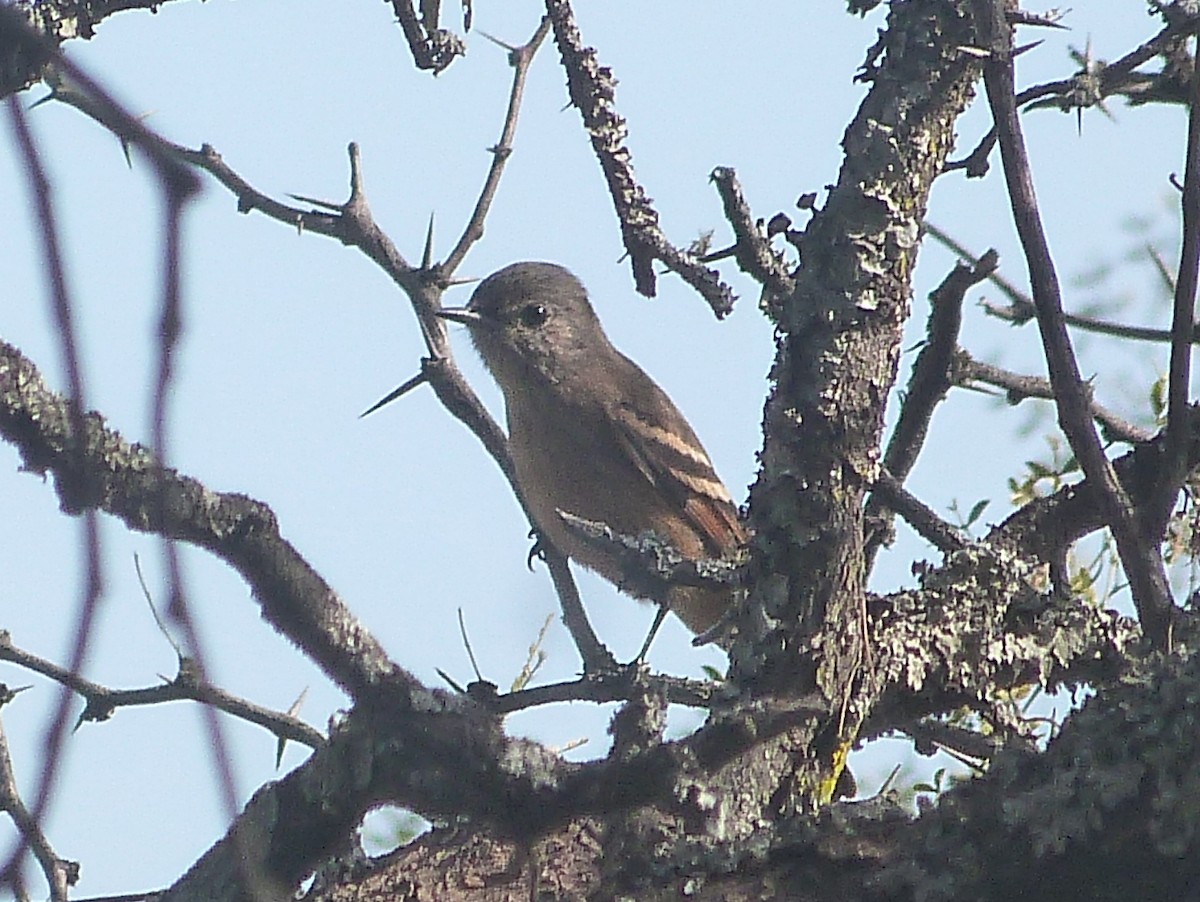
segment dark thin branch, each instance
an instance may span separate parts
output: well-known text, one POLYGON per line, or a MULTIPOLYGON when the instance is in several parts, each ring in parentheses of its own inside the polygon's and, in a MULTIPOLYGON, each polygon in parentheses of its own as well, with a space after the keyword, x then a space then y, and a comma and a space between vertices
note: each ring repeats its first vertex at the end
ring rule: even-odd
POLYGON ((254 704, 205 682, 191 660, 182 660, 175 679, 158 685, 139 689, 115 689, 98 684, 54 663, 15 646, 6 632, 0 632, 0 659, 43 675, 82 697, 86 703, 77 723, 106 721, 120 708, 148 705, 181 700, 197 701, 264 728, 276 736, 316 748, 324 744, 324 735, 297 718, 254 704))
MULTIPOLYGON (((1062 98, 1056 106, 1061 109, 1079 108, 1101 102, 1107 97, 1123 93, 1131 103, 1142 103, 1154 98, 1158 77, 1135 72, 1136 68, 1161 54, 1170 62, 1182 38, 1195 33, 1200 26, 1200 15, 1176 14, 1159 33, 1118 60, 1094 72, 1084 71, 1072 77, 1031 87, 1016 95, 1015 102, 1018 107, 1034 104, 1044 98, 1062 98)), ((964 169, 969 177, 982 177, 988 170, 987 158, 997 142, 997 129, 993 126, 966 158, 946 163, 944 171, 964 169)))
MULTIPOLYGON (((925 344, 914 364, 901 410, 884 456, 883 466, 891 482, 901 488, 924 445, 934 410, 951 388, 950 371, 961 325, 963 303, 967 290, 992 275, 996 269, 998 257, 995 251, 990 251, 972 266, 959 263, 930 295, 930 309, 925 344)), ((871 530, 865 544, 866 567, 870 570, 877 552, 890 533, 890 520, 886 506, 873 490, 866 506, 865 516, 871 530)))
POLYGON ((470 249, 484 234, 484 224, 498 188, 507 160, 511 155, 528 71, 537 52, 550 30, 550 19, 544 16, 535 33, 525 45, 510 49, 508 60, 514 71, 508 106, 500 138, 491 150, 493 161, 471 216, 459 240, 442 265, 442 271, 446 278, 454 274, 470 249))
POLYGON ((1091 424, 1091 401, 1078 369, 1063 316, 1058 280, 1041 222, 1015 99, 1010 29, 1003 19, 1003 0, 975 0, 976 23, 985 44, 993 53, 984 64, 984 80, 996 127, 1016 226, 1026 256, 1042 339, 1062 429, 1086 476, 1102 491, 1107 520, 1116 542, 1143 628, 1159 648, 1167 641, 1173 605, 1158 544, 1159 536, 1144 535, 1125 491, 1116 478, 1091 424))
MULTIPOLYGON (((951 374, 953 384, 964 387, 970 387, 976 383, 984 383, 1005 390, 1009 404, 1016 404, 1028 398, 1055 400, 1052 384, 1046 378, 1023 375, 974 359, 966 351, 959 349, 956 354, 951 374)), ((1101 427, 1106 439, 1134 444, 1147 442, 1153 438, 1154 433, 1129 422, 1092 399, 1090 414, 1101 427)))
MULTIPOLYGON (((1087 331, 1127 339, 1160 342, 1170 342, 1172 336, 1170 330, 1109 322, 1091 317, 1064 312, 1064 320, 1069 325, 1087 331)), ((997 272, 988 276, 988 280, 997 286, 1011 302, 1009 306, 1000 306, 984 301, 980 305, 988 314, 1016 325, 1023 325, 1036 317, 1036 308, 1031 298, 997 272)), ((978 263, 980 259, 954 238, 926 220, 925 227, 929 235, 963 258, 978 263)), ((1193 325, 1189 339, 1192 343, 1200 344, 1200 325, 1193 325)), ((1173 293, 1175 289, 1170 277, 1164 280, 1173 293)), ((1151 249, 1151 259, 1158 267, 1160 262, 1151 249)))
MULTIPOLYGON (((28 174, 44 256, 44 267, 49 277, 52 315, 63 350, 70 396, 65 405, 65 415, 71 434, 83 435, 85 388, 77 335, 58 233, 58 226, 51 198, 51 187, 17 96, 12 94, 8 102, 12 127, 28 174)), ((99 526, 94 510, 87 510, 82 523, 85 580, 79 603, 79 613, 72 621, 74 628, 69 668, 73 672, 79 672, 90 648, 102 593, 103 578, 99 526)), ((59 771, 58 767, 67 733, 70 695, 64 690, 60 694, 43 743, 43 755, 30 817, 35 824, 40 824, 51 799, 59 771)), ((21 839, 0 872, 0 886, 13 884, 18 878, 32 834, 22 831, 21 839)), ((70 490, 81 496, 90 495, 94 489, 86 476, 84 448, 77 445, 70 449, 72 468, 79 481, 70 490)), ((7 27, 5 19, 0 17, 0 29, 7 27)))
POLYGON ((936 514, 933 510, 905 489, 902 483, 885 469, 881 471, 872 488, 872 498, 878 497, 880 507, 898 514, 922 537, 944 553, 951 553, 962 549, 966 544, 962 533, 936 514))
POLYGON ((643 691, 647 682, 664 695, 669 703, 698 708, 710 707, 714 702, 720 691, 719 684, 662 675, 640 674, 641 683, 634 679, 638 672, 633 666, 606 670, 594 676, 589 675, 575 681, 540 686, 509 693, 498 697, 493 704, 498 713, 507 714, 541 705, 559 702, 588 701, 598 703, 605 703, 630 700, 643 691))
POLYGON ((682 278, 706 300, 719 318, 732 311, 734 295, 715 270, 705 267, 694 254, 675 248, 660 229, 658 214, 633 172, 630 150, 625 146, 628 130, 625 120, 615 109, 615 80, 610 69, 601 65, 593 48, 585 47, 569 0, 546 0, 547 13, 553 23, 555 38, 566 74, 571 102, 579 111, 606 180, 622 230, 624 244, 629 257, 637 290, 648 298, 656 295, 656 276, 652 263, 657 259, 682 278))
POLYGON ((596 674, 611 670, 616 667, 616 659, 597 637, 586 615, 578 589, 571 575, 567 558, 553 546, 543 541, 541 552, 560 600, 563 620, 581 656, 585 674, 596 674))
MULTIPOLYGON (((0 722, 0 809, 10 817, 21 839, 22 850, 29 849, 37 860, 49 887, 50 899, 54 902, 68 902, 69 888, 77 882, 80 871, 78 863, 62 859, 56 854, 41 827, 41 818, 27 809, 20 795, 4 729, 0 722)), ((20 867, 24 851, 6 871, 2 884, 17 890, 22 884, 20 867)))
MULTIPOLYGON (((1172 341, 1172 333, 1165 329, 1117 323, 1077 314, 1064 313, 1064 323, 1088 332, 1131 340, 1165 343, 1172 341)), ((1008 306, 996 305, 985 301, 980 304, 983 310, 993 317, 1021 326, 1035 317, 1035 308, 1031 302, 1018 300, 1008 306)), ((1193 324, 1189 327, 1187 340, 1191 344, 1200 344, 1200 325, 1193 324)))
POLYGON ((1171 333, 1171 350, 1167 384, 1168 398, 1163 467, 1160 476, 1159 488, 1145 518, 1154 534, 1161 534, 1176 503, 1188 471, 1187 462, 1189 443, 1189 400, 1193 327, 1200 262, 1200 68, 1192 74, 1185 175, 1181 201, 1183 226, 1180 261, 1175 283, 1171 333))

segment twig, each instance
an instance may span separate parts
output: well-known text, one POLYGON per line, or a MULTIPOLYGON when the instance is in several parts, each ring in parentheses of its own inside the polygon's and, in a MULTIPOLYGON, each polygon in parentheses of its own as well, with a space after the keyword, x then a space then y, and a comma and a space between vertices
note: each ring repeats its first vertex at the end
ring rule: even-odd
POLYGON ((76 723, 107 721, 119 708, 143 706, 181 700, 197 701, 238 718, 262 727, 278 737, 298 742, 317 749, 326 743, 323 735, 296 717, 259 706, 203 681, 192 663, 186 659, 180 661, 180 669, 174 679, 159 685, 136 689, 114 689, 94 682, 70 670, 15 646, 7 633, 0 632, 0 659, 44 676, 84 699, 86 704, 76 723))
POLYGON ((457 611, 458 623, 462 640, 475 676, 478 681, 484 681, 483 677, 474 654, 466 629, 463 610, 460 606, 457 611))
POLYGON ((680 276, 706 300, 719 318, 732 311, 734 295, 715 270, 705 267, 695 256, 672 245, 661 230, 657 213, 633 172, 630 150, 625 146, 628 130, 625 120, 616 110, 614 104, 616 81, 608 68, 601 65, 593 48, 585 47, 569 0, 546 0, 547 13, 553 24, 556 43, 566 72, 571 103, 579 110, 607 183, 621 227, 637 290, 648 298, 656 295, 656 276, 652 263, 657 259, 680 276))
POLYGON ((920 535, 945 554, 960 550, 967 545, 961 533, 903 487, 902 483, 886 470, 882 470, 872 488, 873 496, 877 493, 888 509, 900 515, 920 535))
POLYGON ((1039 326, 1062 428, 1086 476, 1101 490, 1106 517, 1114 536, 1144 630, 1158 648, 1166 645, 1173 605, 1156 536, 1143 535, 1127 494, 1114 475, 1090 420, 1090 399, 1080 376, 1064 320, 1058 280, 1041 223, 1015 99, 1010 29, 1003 19, 1003 0, 974 0, 975 19, 991 55, 984 63, 984 80, 996 127, 1015 222, 1028 264, 1039 326))
MULTIPOLYGON (((65 404, 65 419, 69 435, 65 446, 77 479, 61 484, 72 501, 63 504, 66 509, 85 512, 81 526, 84 550, 84 584, 76 617, 69 668, 79 673, 90 647, 102 591, 101 549, 98 520, 88 501, 96 490, 86 476, 84 434, 85 389, 76 331, 59 242, 57 222, 51 200, 49 182, 17 96, 12 95, 8 103, 12 127, 30 179, 30 191, 34 198, 46 270, 51 287, 51 306, 66 364, 70 398, 65 404)), ((43 755, 31 812, 26 812, 34 825, 40 824, 52 795, 59 771, 58 767, 67 732, 70 696, 64 689, 60 694, 43 743, 43 755)), ((17 879, 29 841, 38 835, 22 829, 20 841, 0 871, 0 886, 17 879)), ((13 11, 0 8, 0 30, 7 28, 13 11)))
POLYGON ((514 71, 507 110, 500 138, 491 150, 493 161, 471 216, 458 241, 443 263, 442 272, 448 276, 455 272, 471 247, 483 236, 485 220, 496 193, 506 164, 513 151, 513 142, 519 117, 526 78, 534 57, 550 30, 550 19, 544 16, 535 33, 525 45, 510 49, 508 60, 514 71))
MULTIPOLYGON (((1200 25, 1200 15, 1180 14, 1156 35, 1115 62, 1107 65, 1097 73, 1086 73, 1094 83, 1091 91, 1082 96, 1092 97, 1096 103, 1113 94, 1125 93, 1130 102, 1145 102, 1148 92, 1147 81, 1153 81, 1155 77, 1141 75, 1133 70, 1159 54, 1168 55, 1182 37, 1194 33, 1200 25)), ((1030 87, 1015 96, 1016 107, 1025 106, 1046 97, 1058 96, 1073 99, 1076 105, 1081 95, 1078 89, 1079 76, 1030 87)), ((946 163, 944 171, 964 169, 969 177, 982 177, 988 170, 987 158, 997 142, 997 132, 994 125, 966 158, 946 163)))
MULTIPOLYGON (((1163 343, 1173 340, 1170 330, 1111 322, 1091 317, 1075 314, 1065 313, 1063 319, 1066 324, 1089 332, 1130 340, 1163 343)), ((1025 303, 1019 301, 1005 307, 982 301, 980 305, 987 314, 1017 325, 1022 325, 1035 317, 1035 308, 1031 302, 1025 303)), ((1200 326, 1193 325, 1189 329, 1188 338, 1189 344, 1200 344, 1200 326)))
POLYGON ((1185 174, 1181 201, 1183 226, 1179 267, 1175 285, 1171 332, 1171 350, 1168 374, 1168 399, 1163 462, 1158 489, 1146 517, 1153 535, 1162 535, 1187 474, 1189 410, 1188 411, 1193 328, 1200 261, 1200 69, 1192 75, 1185 174))
POLYGON ((0 809, 9 815, 21 838, 18 853, 0 875, 0 884, 16 888, 21 885, 20 870, 26 849, 31 851, 38 862, 46 879, 53 902, 67 902, 70 887, 78 881, 80 864, 58 857, 41 827, 41 818, 27 808, 20 795, 2 723, 0 723, 0 809))
POLYGON ((571 574, 566 557, 551 545, 544 544, 542 553, 560 601, 564 623, 580 653, 585 674, 598 674, 616 668, 616 661, 612 654, 598 639, 587 617, 576 585, 571 574))
MULTIPOLYGON (((1064 312, 1064 321, 1069 325, 1087 331, 1127 339, 1160 342, 1169 342, 1172 334, 1169 330, 1110 322, 1091 317, 1064 312)), ((997 272, 988 276, 988 280, 997 286, 1011 302, 1007 308, 984 301, 980 305, 989 315, 1021 326, 1036 317, 1036 308, 1031 297, 997 272)), ((925 228, 929 235, 962 257, 977 263, 980 259, 952 237, 933 224, 926 221, 925 228)), ((1200 344, 1200 325, 1194 325, 1189 340, 1193 343, 1200 344)), ((1151 259, 1161 271, 1160 262, 1151 250, 1151 259)), ((1174 285, 1169 276, 1164 280, 1173 293, 1174 285)))
POLYGON ((553 621, 553 615, 548 615, 544 621, 536 637, 529 647, 526 660, 512 683, 510 691, 517 691, 525 689, 544 663, 546 659, 546 653, 543 647, 550 626, 553 621))
MULTIPOLYGON (((968 387, 977 382, 988 384, 1005 390, 1009 404, 1015 404, 1027 398, 1055 400, 1054 389, 1049 381, 1043 378, 1019 374, 975 359, 961 348, 956 353, 951 375, 954 385, 968 387)), ((1090 414, 1101 426, 1107 439, 1134 444, 1149 442, 1155 434, 1130 422, 1091 399, 1090 414)))
MULTIPOLYGON (((897 486, 902 487, 924 444, 934 409, 943 400, 951 386, 950 371, 961 325, 963 303, 967 290, 995 273, 998 260, 996 252, 991 250, 972 266, 959 263, 930 295, 930 311, 925 344, 913 367, 901 411, 884 456, 883 467, 897 486)), ((865 509, 865 516, 872 529, 865 543, 866 566, 869 572, 877 553, 888 534, 890 525, 887 508, 873 491, 865 509)))
POLYGON ((720 691, 719 684, 660 675, 651 675, 632 667, 613 668, 569 682, 546 685, 515 691, 499 697, 494 703, 498 713, 505 714, 541 705, 569 701, 586 701, 601 703, 630 700, 645 690, 647 684, 663 694, 671 704, 702 708, 713 704, 720 691))

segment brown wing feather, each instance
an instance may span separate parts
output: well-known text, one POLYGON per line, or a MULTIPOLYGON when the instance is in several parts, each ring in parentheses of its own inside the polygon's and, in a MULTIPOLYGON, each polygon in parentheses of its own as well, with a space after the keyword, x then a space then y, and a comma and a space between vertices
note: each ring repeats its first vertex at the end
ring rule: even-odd
POLYGON ((636 365, 624 358, 631 369, 627 372, 626 387, 637 387, 628 400, 618 403, 610 410, 610 420, 616 426, 619 443, 640 473, 672 503, 695 529, 714 557, 728 554, 744 543, 747 537, 729 493, 717 475, 704 448, 686 420, 666 394, 636 365))

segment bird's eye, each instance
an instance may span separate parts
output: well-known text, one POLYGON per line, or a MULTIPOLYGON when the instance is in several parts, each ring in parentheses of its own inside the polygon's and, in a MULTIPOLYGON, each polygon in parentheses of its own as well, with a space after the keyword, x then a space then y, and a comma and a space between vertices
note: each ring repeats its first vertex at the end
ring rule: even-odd
POLYGON ((522 324, 528 327, 536 327, 542 325, 546 320, 548 316, 548 312, 545 306, 539 303, 532 303, 523 307, 519 313, 519 317, 522 324))

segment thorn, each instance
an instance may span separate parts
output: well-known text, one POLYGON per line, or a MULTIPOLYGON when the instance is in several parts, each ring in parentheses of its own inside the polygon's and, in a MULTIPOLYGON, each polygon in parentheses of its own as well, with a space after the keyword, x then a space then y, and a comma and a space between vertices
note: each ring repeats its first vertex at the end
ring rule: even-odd
POLYGON ((404 395, 416 387, 429 380, 424 370, 410 379, 359 415, 359 419, 363 418, 404 395))
POLYGON ((432 254, 434 235, 434 226, 435 214, 431 210, 428 226, 421 267, 422 271, 429 271, 432 263, 432 254))
POLYGON ((310 204, 316 207, 335 213, 343 213, 343 205, 336 204, 318 199, 296 194, 289 193, 287 196, 297 201, 310 204))
POLYGON ((477 33, 501 48, 504 49, 510 53, 516 52, 519 48, 501 40, 487 32, 478 29, 477 33))
POLYGON ((439 668, 435 668, 435 672, 452 688, 459 693, 465 695, 466 691, 462 686, 455 681, 445 672, 439 668))

